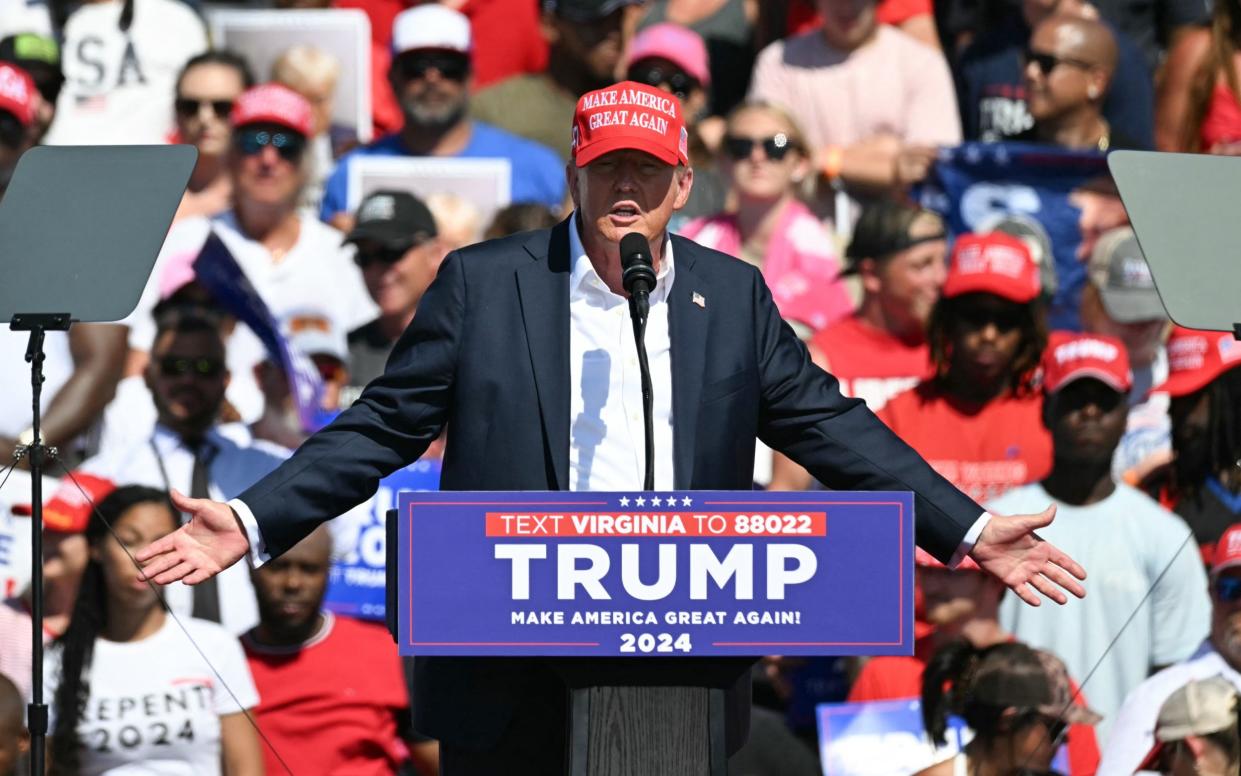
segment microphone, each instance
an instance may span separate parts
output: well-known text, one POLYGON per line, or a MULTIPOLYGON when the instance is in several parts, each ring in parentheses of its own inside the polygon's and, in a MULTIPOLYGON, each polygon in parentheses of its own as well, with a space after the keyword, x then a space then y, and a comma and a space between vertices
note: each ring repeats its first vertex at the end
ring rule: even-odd
POLYGON ((620 250, 622 273, 622 284, 626 292, 644 302, 657 283, 648 240, 641 234, 634 231, 623 236, 620 242, 620 250))

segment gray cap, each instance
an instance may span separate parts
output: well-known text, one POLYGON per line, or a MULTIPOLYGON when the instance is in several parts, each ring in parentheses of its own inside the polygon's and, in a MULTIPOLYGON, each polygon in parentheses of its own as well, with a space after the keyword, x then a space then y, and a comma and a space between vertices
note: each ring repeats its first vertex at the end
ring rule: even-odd
POLYGON ((1156 289, 1150 270, 1131 227, 1123 226, 1108 231, 1101 235, 1092 252, 1088 268, 1090 280, 1098 290, 1108 315, 1117 322, 1126 323, 1164 319, 1168 317, 1156 289))
POLYGON ((1156 725, 1155 736, 1161 742, 1178 741, 1192 735, 1206 735, 1236 726, 1238 693, 1232 683, 1221 676, 1215 676, 1203 680, 1191 681, 1172 693, 1160 708, 1156 725))

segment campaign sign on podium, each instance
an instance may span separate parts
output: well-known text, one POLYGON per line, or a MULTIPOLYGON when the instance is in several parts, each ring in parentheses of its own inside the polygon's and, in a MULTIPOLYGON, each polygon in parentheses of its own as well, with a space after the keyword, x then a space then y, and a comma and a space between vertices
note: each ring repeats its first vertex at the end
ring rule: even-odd
POLYGON ((645 656, 854 655, 913 654, 913 501, 909 493, 845 492, 692 492, 661 493, 477 492, 402 493, 398 506, 395 633, 402 655, 638 657, 645 656))

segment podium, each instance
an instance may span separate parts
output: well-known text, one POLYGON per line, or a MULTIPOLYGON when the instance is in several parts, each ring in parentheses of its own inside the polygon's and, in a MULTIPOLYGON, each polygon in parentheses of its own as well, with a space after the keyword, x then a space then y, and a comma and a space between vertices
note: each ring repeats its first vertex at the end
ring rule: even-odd
POLYGON ((912 655, 913 646, 913 499, 909 493, 676 492, 671 493, 459 492, 402 493, 387 521, 388 586, 385 616, 401 653, 426 660, 427 671, 437 657, 470 657, 479 661, 525 657, 551 668, 564 682, 568 699, 566 772, 574 775, 723 776, 728 754, 743 745, 748 725, 750 668, 760 655, 912 655))

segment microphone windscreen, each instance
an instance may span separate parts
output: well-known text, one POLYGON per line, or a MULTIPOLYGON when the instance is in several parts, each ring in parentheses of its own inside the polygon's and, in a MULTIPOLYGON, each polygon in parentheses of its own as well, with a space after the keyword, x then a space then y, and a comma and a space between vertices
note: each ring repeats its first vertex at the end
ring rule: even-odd
POLYGON ((637 232, 631 232, 622 237, 619 244, 622 268, 630 267, 635 261, 641 261, 649 266, 652 262, 649 244, 645 236, 637 232))

